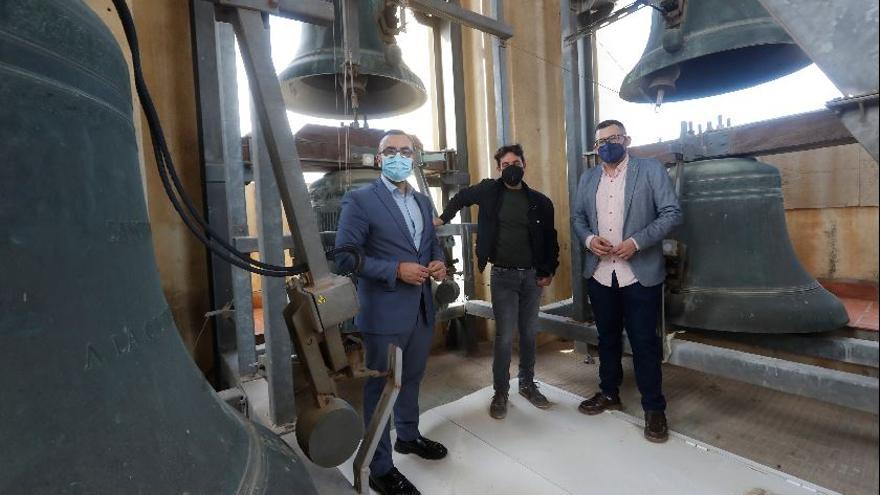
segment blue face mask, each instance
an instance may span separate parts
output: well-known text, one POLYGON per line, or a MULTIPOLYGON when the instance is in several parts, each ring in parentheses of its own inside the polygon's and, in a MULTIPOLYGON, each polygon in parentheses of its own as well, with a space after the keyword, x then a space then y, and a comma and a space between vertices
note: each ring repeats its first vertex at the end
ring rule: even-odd
POLYGON ((609 142, 602 145, 598 148, 598 155, 603 162, 609 164, 617 164, 623 159, 626 153, 626 149, 622 144, 609 142))
POLYGON ((382 174, 388 179, 393 182, 401 182, 406 180, 412 172, 413 164, 412 158, 403 157, 399 153, 392 156, 382 156, 382 174))

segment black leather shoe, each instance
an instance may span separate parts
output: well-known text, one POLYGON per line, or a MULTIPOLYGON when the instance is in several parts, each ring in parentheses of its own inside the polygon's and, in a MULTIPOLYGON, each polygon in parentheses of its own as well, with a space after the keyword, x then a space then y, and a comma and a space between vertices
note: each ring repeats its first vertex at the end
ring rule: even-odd
POLYGON ((645 411, 645 422, 644 435, 647 440, 656 443, 665 443, 668 439, 668 426, 666 417, 664 411, 645 411))
POLYGON ((507 411, 508 395, 507 393, 496 392, 494 395, 489 407, 490 416, 496 419, 505 419, 507 411))
POLYGON ((436 460, 444 458, 447 454, 447 449, 441 443, 430 440, 420 435, 418 438, 412 441, 404 441, 397 439, 394 445, 394 450, 399 453, 404 454, 408 454, 413 453, 425 459, 432 460, 436 460))
POLYGON ((421 495, 421 493, 408 479, 395 468, 392 468, 389 472, 381 476, 376 476, 370 475, 369 482, 370 487, 382 495, 421 495))
POLYGON ((619 398, 610 396, 598 391, 592 398, 582 401, 577 409, 583 413, 589 415, 594 415, 599 414, 606 410, 619 410, 623 407, 619 398))
POLYGON ((529 382, 523 385, 520 385, 519 390, 519 394, 526 398, 531 403, 536 407, 540 409, 547 409, 552 405, 547 398, 540 392, 536 383, 532 382, 529 382))

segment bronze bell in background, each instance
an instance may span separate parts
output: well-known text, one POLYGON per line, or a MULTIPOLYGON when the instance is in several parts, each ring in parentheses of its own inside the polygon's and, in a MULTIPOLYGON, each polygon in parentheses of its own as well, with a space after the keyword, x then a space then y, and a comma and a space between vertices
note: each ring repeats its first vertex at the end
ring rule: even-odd
POLYGON ((757 0, 662 0, 653 15, 651 30, 645 50, 639 61, 622 83, 620 95, 626 101, 657 103, 706 97, 743 89, 781 77, 809 65, 811 61, 761 5, 757 0))
POLYGON ((0 442, 0 493, 37 495, 78 494, 318 494, 300 458, 277 436, 247 419, 220 400, 197 368, 182 343, 160 284, 140 173, 127 65, 113 36, 100 19, 81 0, 5 0, 0 5, 0 290, 0 442))
POLYGON ((356 19, 347 22, 357 22, 359 45, 355 51, 352 70, 347 70, 344 47, 343 16, 345 0, 334 0, 336 17, 333 26, 303 25, 300 49, 291 64, 279 75, 288 110, 328 118, 341 118, 365 115, 371 118, 382 118, 414 110, 423 104, 427 97, 423 82, 402 62, 400 49, 393 40, 399 29, 394 6, 386 7, 386 0, 360 0, 356 2, 356 19))
POLYGON ((848 316, 842 303, 809 275, 797 259, 786 229, 780 175, 776 167, 748 158, 725 158, 688 163, 681 166, 680 197, 684 219, 675 236, 684 249, 673 276, 667 281, 667 321, 675 326, 718 331, 754 333, 808 333, 835 330, 848 323, 848 316))

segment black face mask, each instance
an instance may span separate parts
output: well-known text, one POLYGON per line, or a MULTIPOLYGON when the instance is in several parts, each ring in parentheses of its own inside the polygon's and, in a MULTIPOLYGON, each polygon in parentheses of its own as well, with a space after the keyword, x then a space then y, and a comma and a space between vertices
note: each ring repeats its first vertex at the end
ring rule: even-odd
POLYGON ((502 170, 501 177, 504 183, 512 187, 519 185, 522 180, 524 175, 524 168, 516 165, 510 165, 502 170))

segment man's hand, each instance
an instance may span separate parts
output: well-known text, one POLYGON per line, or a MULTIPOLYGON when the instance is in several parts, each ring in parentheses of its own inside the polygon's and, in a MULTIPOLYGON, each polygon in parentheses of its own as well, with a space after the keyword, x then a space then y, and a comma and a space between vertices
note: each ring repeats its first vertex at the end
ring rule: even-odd
POLYGON ((446 277, 446 265, 444 261, 435 260, 430 262, 427 268, 434 280, 438 282, 443 281, 446 277))
POLYGON ((437 217, 434 217, 433 220, 433 225, 436 227, 444 225, 444 221, 441 219, 437 217))
POLYGON ((589 249, 595 254, 599 256, 604 256, 612 252, 612 250, 614 247, 609 241, 597 235, 592 238, 590 242, 589 249))
POLYGON ((629 260, 635 253, 637 249, 635 241, 631 237, 612 249, 611 254, 615 255, 624 260, 629 260))
POLYGON ((551 276, 547 276, 549 277, 538 277, 536 281, 538 286, 543 288, 549 286, 552 281, 553 277, 551 276))
POLYGON ((397 278, 408 284, 415 285, 420 285, 424 283, 430 274, 429 269, 417 263, 411 262, 402 262, 398 264, 397 274, 397 278))

